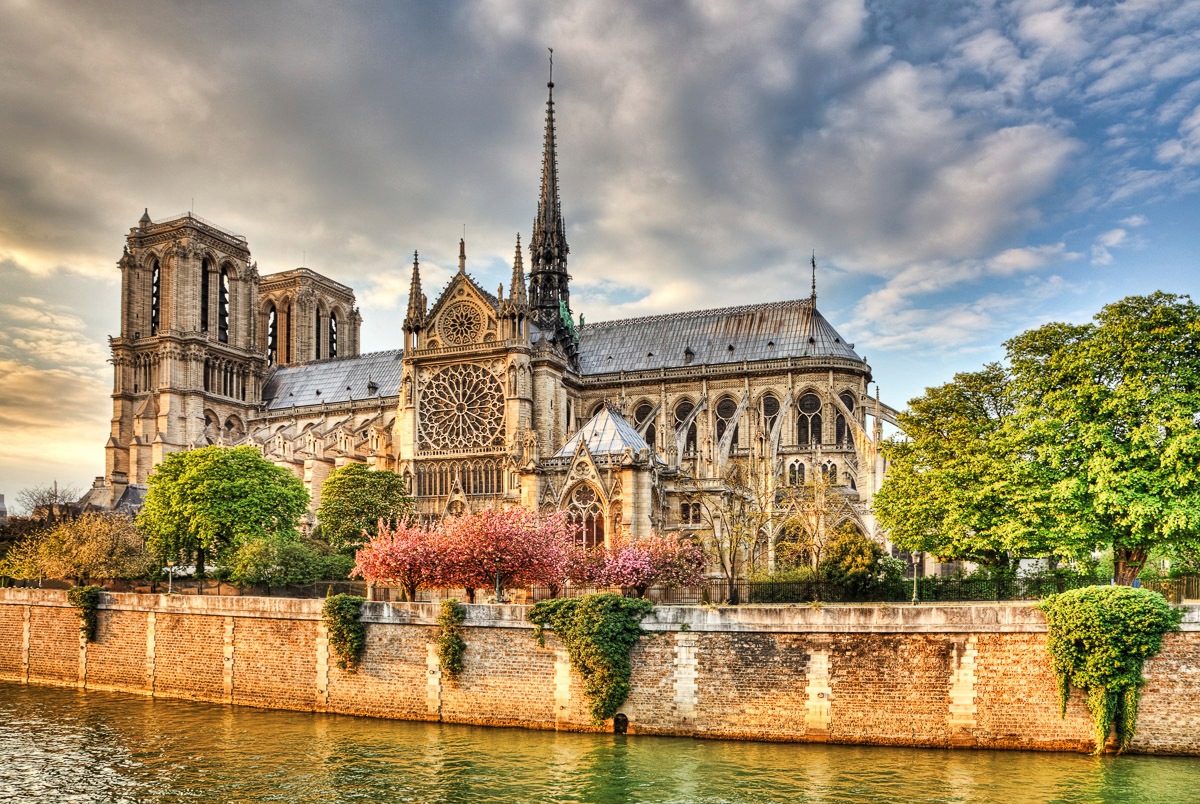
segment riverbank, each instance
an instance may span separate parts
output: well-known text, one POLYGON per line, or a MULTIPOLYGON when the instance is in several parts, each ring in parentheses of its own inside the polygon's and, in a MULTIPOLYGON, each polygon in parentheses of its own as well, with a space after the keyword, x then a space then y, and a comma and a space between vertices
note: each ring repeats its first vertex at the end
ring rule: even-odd
MULTIPOLYGON (((1080 695, 1073 696, 1065 719, 1059 719, 1055 684, 1044 649, 1045 619, 1029 604, 900 606, 660 607, 643 623, 649 632, 632 651, 632 691, 623 709, 631 733, 771 741, 1083 751, 1092 749, 1091 722, 1080 695)), ((602 731, 590 723, 581 680, 552 634, 539 647, 521 605, 467 605, 465 670, 455 682, 444 677, 436 663, 436 604, 366 603, 367 647, 359 673, 341 672, 330 657, 319 600, 114 594, 103 595, 96 642, 81 641, 77 616, 60 590, 0 589, 0 679, 272 708, 403 719, 574 731, 602 731)), ((1148 663, 1133 752, 1200 755, 1200 607, 1189 606, 1181 632, 1168 635, 1160 655, 1148 663)))

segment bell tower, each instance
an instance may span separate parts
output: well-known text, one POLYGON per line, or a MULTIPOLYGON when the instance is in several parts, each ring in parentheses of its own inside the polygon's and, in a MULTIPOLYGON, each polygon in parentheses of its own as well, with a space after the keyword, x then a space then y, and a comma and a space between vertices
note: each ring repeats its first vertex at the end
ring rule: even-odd
POLYGON ((110 338, 114 375, 112 427, 108 443, 105 481, 112 494, 111 505, 118 505, 128 486, 144 486, 153 467, 168 453, 216 443, 233 444, 245 436, 248 413, 259 400, 267 360, 255 344, 259 275, 250 258, 247 240, 188 213, 155 222, 146 211, 128 235, 119 265, 122 275, 120 335, 110 338))

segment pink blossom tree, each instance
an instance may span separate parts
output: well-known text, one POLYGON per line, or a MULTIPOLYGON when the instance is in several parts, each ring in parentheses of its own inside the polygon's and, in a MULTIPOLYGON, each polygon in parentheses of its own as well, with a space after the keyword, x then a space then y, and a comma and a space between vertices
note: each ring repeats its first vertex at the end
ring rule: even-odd
POLYGON ((415 600, 417 588, 437 586, 442 583, 445 572, 443 552, 438 532, 425 529, 402 520, 393 528, 381 519, 377 534, 356 552, 356 564, 351 573, 351 577, 362 577, 370 583, 391 583, 399 585, 406 600, 415 600))
POLYGON ((603 583, 633 588, 638 597, 643 597, 651 586, 669 587, 695 585, 703 581, 706 561, 703 549, 696 543, 673 536, 652 533, 648 536, 637 538, 629 537, 619 538, 607 549, 600 579, 603 583))
POLYGON ((506 509, 475 512, 444 521, 441 526, 439 542, 443 553, 443 581, 448 585, 465 587, 469 601, 474 602, 474 589, 493 586, 499 601, 505 587, 543 582, 553 589, 559 588, 569 575, 573 557, 573 528, 562 513, 541 517, 530 509, 515 507, 506 509))

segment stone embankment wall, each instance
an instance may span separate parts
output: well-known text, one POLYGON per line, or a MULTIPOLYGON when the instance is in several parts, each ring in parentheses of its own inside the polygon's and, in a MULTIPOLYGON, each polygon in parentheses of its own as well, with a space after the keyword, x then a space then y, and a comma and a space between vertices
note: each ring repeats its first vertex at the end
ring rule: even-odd
MULTIPOLYGON (((733 608, 663 607, 643 623, 650 632, 634 649, 632 691, 622 711, 629 717, 629 732, 761 740, 1091 751, 1092 724, 1078 692, 1072 697, 1065 720, 1059 717, 1054 680, 1044 648, 1045 620, 1031 605, 733 608)), ((339 670, 329 653, 319 600, 107 594, 102 599, 97 642, 81 641, 76 614, 59 590, 0 589, 0 680, 71 686, 245 705, 406 719, 591 731, 581 680, 552 634, 538 647, 522 606, 467 606, 465 670, 456 682, 442 676, 436 659, 437 605, 366 603, 367 650, 356 675, 339 670)), ((1162 653, 1148 664, 1133 751, 1200 755, 1200 607, 1190 607, 1181 632, 1168 635, 1162 653)))

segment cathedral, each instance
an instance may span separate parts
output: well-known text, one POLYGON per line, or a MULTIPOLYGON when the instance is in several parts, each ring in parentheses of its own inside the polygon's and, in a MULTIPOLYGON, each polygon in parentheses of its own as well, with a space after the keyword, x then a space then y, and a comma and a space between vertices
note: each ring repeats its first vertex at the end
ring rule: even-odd
POLYGON ((882 478, 881 425, 896 413, 869 394, 871 367, 817 310, 815 281, 807 298, 587 324, 571 307, 567 241, 559 194, 552 81, 546 108, 540 193, 526 252, 517 236, 508 291, 483 289, 467 270, 466 244, 460 241, 458 271, 431 303, 422 288, 420 259, 415 252, 400 348, 366 354, 359 351, 360 318, 353 289, 307 268, 261 275, 245 238, 191 214, 155 221, 147 212, 129 232, 118 266, 122 274, 120 334, 110 339, 114 369, 113 414, 104 474, 84 500, 95 507, 136 509, 155 466, 168 453, 212 444, 252 446, 302 479, 312 496, 311 526, 325 477, 344 464, 358 462, 403 475, 422 515, 430 518, 497 505, 570 511, 591 546, 619 533, 698 532, 722 526, 702 512, 719 510, 730 491, 730 477, 760 476, 772 489, 821 480, 847 502, 845 520, 880 539, 868 505, 882 478))

